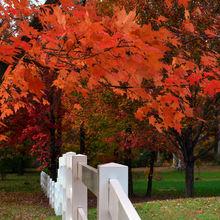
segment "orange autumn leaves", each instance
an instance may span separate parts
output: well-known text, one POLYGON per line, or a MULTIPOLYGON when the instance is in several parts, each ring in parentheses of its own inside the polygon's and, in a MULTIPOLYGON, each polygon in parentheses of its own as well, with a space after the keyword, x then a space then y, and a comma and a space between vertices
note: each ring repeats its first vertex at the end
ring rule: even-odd
MULTIPOLYGON (((50 10, 47 6, 31 9, 24 7, 20 14, 16 12, 16 23, 19 29, 15 36, 10 36, 10 45, 5 41, 1 41, 0 48, 5 53, 0 53, 0 59, 11 64, 17 64, 14 70, 10 71, 11 80, 5 78, 5 86, 13 84, 21 89, 23 97, 29 92, 40 98, 45 87, 41 72, 46 69, 56 75, 53 85, 63 90, 66 96, 74 90, 80 91, 86 96, 89 90, 101 83, 112 86, 115 92, 122 95, 126 93, 128 98, 135 99, 142 99, 146 105, 137 111, 136 117, 140 119, 146 116, 149 120, 158 130, 172 128, 180 132, 182 121, 185 117, 193 117, 194 113, 187 98, 191 96, 190 86, 201 84, 201 95, 208 95, 212 96, 219 91, 219 83, 214 72, 211 78, 205 78, 205 72, 198 69, 195 64, 186 60, 182 57, 174 58, 171 66, 162 62, 165 52, 171 50, 166 46, 167 42, 176 44, 178 40, 170 31, 163 27, 154 32, 150 24, 141 26, 137 25, 136 11, 126 13, 125 9, 113 8, 113 16, 99 16, 96 12, 96 3, 92 0, 87 3, 85 7, 77 6, 73 9, 68 1, 61 1, 63 7, 52 5, 50 10), (38 17, 43 27, 43 31, 37 31, 30 27, 28 20, 17 21, 19 17, 31 15, 33 13, 38 17), (27 36, 30 40, 20 45, 20 49, 25 51, 19 62, 13 58, 18 51, 18 44, 22 36, 27 36), (88 81, 86 86, 81 84, 83 79, 88 81), (144 81, 151 82, 145 88, 144 81)), ((186 19, 185 26, 186 30, 193 33, 194 29, 190 21, 187 9, 184 14, 186 19)), ((10 24, 12 18, 8 16, 11 12, 6 10, 4 19, 10 24)), ((182 6, 187 7, 189 1, 178 1, 182 6)), ((5 31, 9 26, 5 26, 0 31, 5 31)), ((7 112, 7 108, 0 110, 7 112)), ((81 107, 76 105, 76 110, 81 107)), ((2 94, 6 91, 1 89, 2 94)), ((207 58, 203 57, 205 63, 207 58)))

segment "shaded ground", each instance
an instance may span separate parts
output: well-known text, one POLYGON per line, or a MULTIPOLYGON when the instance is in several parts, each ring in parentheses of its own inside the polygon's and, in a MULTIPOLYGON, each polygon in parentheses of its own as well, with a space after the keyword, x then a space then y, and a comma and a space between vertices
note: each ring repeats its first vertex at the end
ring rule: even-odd
POLYGON ((2 181, 0 179, 0 220, 12 220, 16 219, 23 220, 33 220, 31 219, 39 220, 44 219, 49 216, 54 216, 54 211, 49 205, 48 199, 46 197, 40 189, 39 172, 30 172, 32 173, 27 173, 23 176, 19 176, 16 174, 9 174, 6 176, 6 180, 2 181))
POLYGON ((49 205, 48 200, 43 193, 31 193, 27 192, 23 193, 19 192, 0 192, 0 219, 3 220, 7 219, 10 220, 18 219, 21 220, 26 220, 32 219, 39 220, 44 219, 49 216, 54 216, 54 212, 49 205))
POLYGON ((14 204, 27 205, 36 205, 41 206, 46 208, 50 208, 47 197, 41 192, 37 193, 30 193, 12 192, 0 192, 0 203, 14 204))

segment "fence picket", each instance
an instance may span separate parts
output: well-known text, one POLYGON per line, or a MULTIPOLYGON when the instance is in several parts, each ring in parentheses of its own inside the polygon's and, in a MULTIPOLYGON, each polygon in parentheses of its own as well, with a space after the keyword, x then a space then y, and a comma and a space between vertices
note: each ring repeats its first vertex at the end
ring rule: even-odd
POLYGON ((127 196, 128 194, 128 167, 120 164, 111 163, 99 165, 97 170, 87 164, 87 156, 74 153, 75 152, 68 152, 59 158, 59 162, 58 177, 56 182, 52 181, 49 175, 42 171, 40 175, 40 184, 42 189, 49 199, 50 204, 54 209, 56 215, 62 215, 62 220, 87 220, 87 188, 91 189, 97 197, 98 203, 98 220, 141 220, 127 196))

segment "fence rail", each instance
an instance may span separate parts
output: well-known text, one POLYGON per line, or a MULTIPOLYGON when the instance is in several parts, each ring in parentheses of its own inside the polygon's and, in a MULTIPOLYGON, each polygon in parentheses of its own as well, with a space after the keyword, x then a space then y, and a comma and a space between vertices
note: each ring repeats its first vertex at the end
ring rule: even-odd
POLYGON ((40 180, 42 189, 49 199, 50 204, 54 209, 56 215, 62 215, 62 220, 87 220, 87 192, 89 188, 97 197, 98 205, 97 207, 98 213, 98 220, 140 220, 140 218, 127 196, 128 194, 128 167, 126 166, 114 163, 110 163, 98 166, 98 170, 86 164, 87 162, 87 156, 78 154, 77 156, 74 152, 68 152, 59 158, 59 165, 57 182, 52 181, 49 175, 42 171, 41 173, 40 180))

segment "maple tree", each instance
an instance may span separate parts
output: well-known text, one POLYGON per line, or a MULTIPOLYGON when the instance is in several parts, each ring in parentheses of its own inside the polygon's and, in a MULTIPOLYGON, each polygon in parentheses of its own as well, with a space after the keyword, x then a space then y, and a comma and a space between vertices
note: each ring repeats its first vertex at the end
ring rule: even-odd
MULTIPOLYGON (((188 196, 193 196, 193 185, 194 149, 209 113, 215 111, 215 107, 219 101, 219 92, 220 88, 218 62, 219 57, 215 43, 218 39, 217 33, 219 16, 212 14, 213 5, 209 4, 205 7, 201 4, 185 0, 173 1, 168 0, 163 2, 164 10, 154 10, 154 16, 149 23, 143 20, 141 13, 145 16, 147 10, 143 10, 137 17, 135 9, 126 14, 125 10, 113 6, 111 14, 106 14, 97 6, 101 3, 91 0, 83 7, 66 0, 60 1, 62 8, 57 5, 46 5, 34 7, 24 0, 20 3, 16 0, 11 0, 6 7, 0 7, 1 12, 0 17, 2 21, 1 32, 7 31, 7 38, 1 38, 0 49, 0 60, 9 64, 4 76, 4 80, 1 85, 1 119, 13 114, 12 108, 17 109, 24 106, 21 97, 27 97, 27 93, 32 93, 43 103, 43 92, 47 89, 43 81, 46 75, 54 76, 48 85, 52 92, 55 87, 63 90, 64 95, 68 95, 74 90, 81 92, 84 96, 88 96, 88 91, 81 83, 81 79, 88 79, 87 85, 90 89, 100 84, 112 87, 116 94, 126 94, 128 99, 141 99, 145 105, 137 110, 136 117, 141 120, 145 117, 161 132, 167 133, 176 144, 176 146, 183 154, 186 166, 186 192, 188 196), (39 21, 40 26, 37 30, 31 26, 28 18, 35 16, 39 21), (173 23, 172 16, 179 22, 173 23)), ((55 131, 50 134, 55 137, 55 131)))
POLYGON ((176 1, 123 1, 107 1, 105 3, 109 7, 104 7, 110 14, 113 10, 109 6, 112 2, 116 2, 125 7, 128 12, 136 7, 139 19, 138 22, 142 24, 149 23, 156 29, 164 27, 176 35, 176 43, 173 39, 169 41, 172 50, 167 52, 165 56, 166 62, 172 64, 172 70, 164 71, 164 80, 160 81, 161 85, 168 93, 164 96, 159 96, 156 98, 158 102, 156 106, 154 116, 148 107, 144 107, 137 112, 136 116, 141 119, 146 114, 149 118, 150 122, 156 126, 169 136, 171 140, 178 150, 182 152, 186 168, 186 194, 192 197, 194 193, 193 188, 194 177, 193 170, 194 162, 214 148, 217 144, 219 135, 218 126, 215 122, 218 110, 219 102, 219 90, 220 86, 219 79, 219 34, 217 30, 219 29, 219 15, 216 13, 218 9, 218 1, 176 1), (206 139, 213 130, 216 134, 215 140, 208 149, 202 149, 200 153, 196 154, 195 150, 200 147, 200 142, 206 139), (170 124, 178 116, 183 117, 180 124, 173 128, 170 124), (171 105, 176 105, 177 101, 180 106, 178 114, 173 114, 170 108, 171 105), (161 117, 161 101, 166 103, 167 107, 164 108, 165 112, 167 118, 161 117), (187 102, 189 108, 184 112, 182 111, 184 107, 179 102, 187 102), (167 121, 168 125, 161 124, 161 121, 167 121), (187 99, 182 99, 181 95, 187 99), (185 112, 185 117, 181 114, 185 112))

